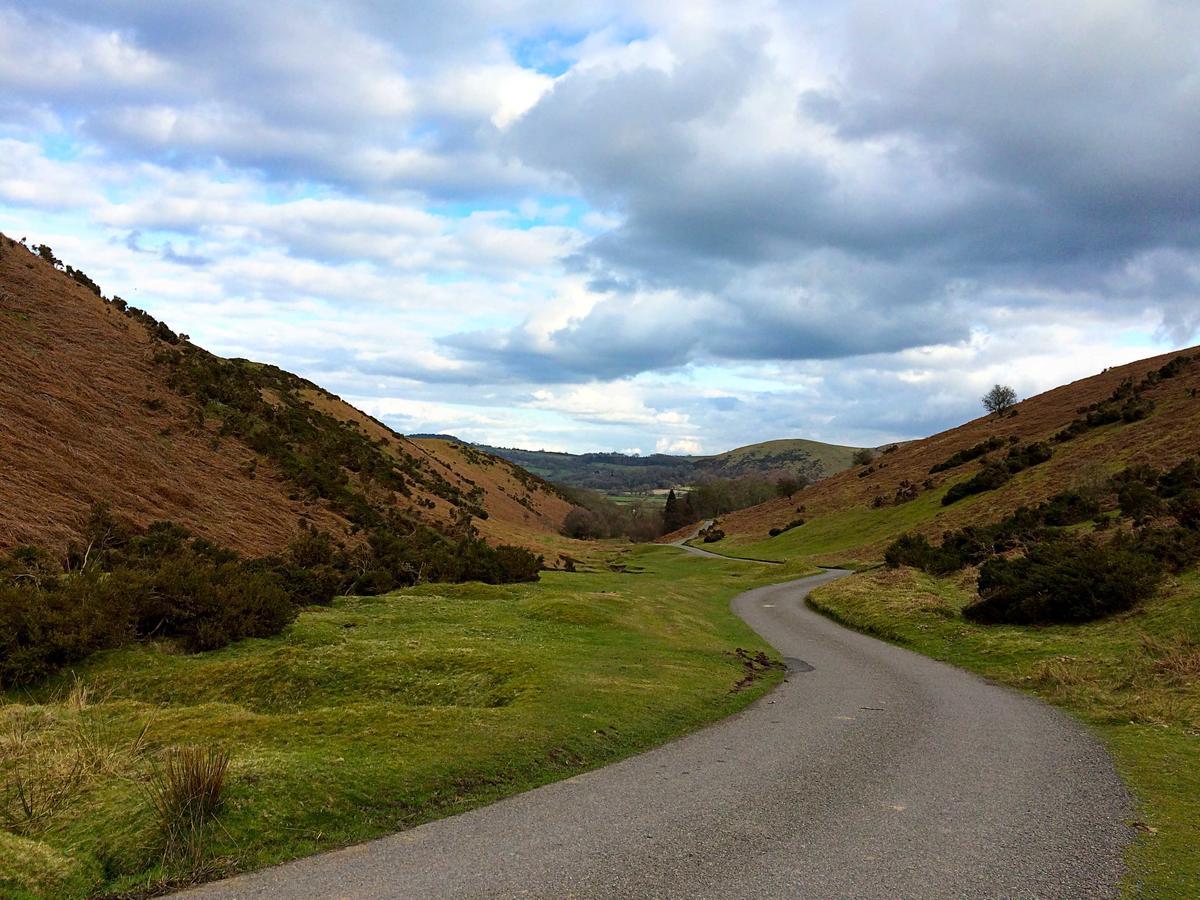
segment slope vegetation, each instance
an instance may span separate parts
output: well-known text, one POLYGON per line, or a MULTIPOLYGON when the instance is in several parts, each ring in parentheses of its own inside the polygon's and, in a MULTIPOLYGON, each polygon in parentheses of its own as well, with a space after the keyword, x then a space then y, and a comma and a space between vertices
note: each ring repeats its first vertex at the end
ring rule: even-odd
POLYGON ((169 519, 208 539, 251 555, 277 551, 294 538, 302 522, 349 540, 372 520, 394 515, 447 532, 472 524, 491 543, 517 543, 537 549, 553 544, 570 504, 548 485, 506 461, 479 451, 467 453, 446 442, 412 442, 313 384, 272 366, 215 357, 117 298, 107 301, 89 277, 58 262, 48 249, 40 255, 0 235, 0 529, 0 549, 25 543, 58 549, 75 536, 94 501, 106 501, 116 513, 140 526, 169 519))
POLYGON ((989 415, 936 435, 878 453, 871 464, 856 466, 814 484, 788 499, 779 499, 723 517, 720 525, 728 537, 716 548, 770 558, 806 557, 823 561, 881 560, 883 548, 900 534, 912 530, 935 538, 947 529, 993 522, 1023 505, 1036 504, 1064 490, 1094 482, 1130 465, 1147 464, 1166 469, 1200 450, 1200 366, 1191 366, 1166 379, 1152 376, 1181 354, 1173 353, 1114 368, 1022 401, 1005 417, 989 415), (1049 458, 1018 470, 995 487, 944 504, 948 492, 1015 454, 1047 451, 1049 458), (1131 385, 1137 387, 1137 408, 1128 407, 1130 396, 1114 399, 1131 385), (783 532, 772 538, 772 528, 783 532))

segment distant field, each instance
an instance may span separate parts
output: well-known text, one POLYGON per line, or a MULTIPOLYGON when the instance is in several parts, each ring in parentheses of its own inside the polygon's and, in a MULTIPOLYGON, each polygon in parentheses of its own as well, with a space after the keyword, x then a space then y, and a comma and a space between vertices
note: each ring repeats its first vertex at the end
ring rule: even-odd
POLYGON ((179 881, 180 866, 163 864, 150 814, 148 785, 155 758, 166 746, 219 744, 233 752, 229 798, 218 825, 208 829, 205 877, 253 868, 395 831, 629 755, 742 708, 777 680, 773 671, 742 692, 730 692, 747 672, 731 651, 769 649, 729 609, 729 599, 744 589, 804 572, 693 558, 667 547, 612 548, 583 561, 588 573, 545 572, 540 583, 515 586, 429 585, 379 597, 339 599, 331 608, 310 608, 279 638, 244 641, 224 650, 192 656, 150 645, 102 654, 76 669, 78 681, 64 678, 31 692, 3 696, 0 711, 0 778, 6 830, 0 832, 0 896, 83 897, 97 892, 142 893, 179 881), (17 784, 46 799, 45 816, 23 817, 17 784))
POLYGON ((1105 620, 1076 626, 978 626, 963 619, 958 613, 974 594, 970 573, 959 579, 939 579, 909 570, 881 570, 838 581, 817 590, 809 599, 815 608, 859 629, 1037 695, 1072 712, 1105 739, 1123 777, 1139 802, 1140 838, 1129 854, 1130 871, 1125 888, 1128 895, 1162 898, 1193 898, 1200 883, 1200 666, 1200 573, 1188 573, 1143 608, 1105 620))
POLYGON ((648 506, 665 507, 667 494, 663 493, 656 493, 646 492, 644 493, 611 493, 604 495, 610 500, 621 505, 630 505, 640 503, 648 506))

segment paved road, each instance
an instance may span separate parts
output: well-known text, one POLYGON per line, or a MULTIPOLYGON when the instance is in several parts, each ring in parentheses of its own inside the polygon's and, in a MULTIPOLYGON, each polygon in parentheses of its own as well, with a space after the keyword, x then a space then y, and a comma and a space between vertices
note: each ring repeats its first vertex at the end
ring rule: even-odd
POLYGON ((806 590, 840 575, 829 572, 790 583, 753 590, 735 599, 734 610, 791 660, 792 671, 784 685, 742 713, 671 744, 614 765, 385 839, 202 888, 193 896, 215 898, 582 897, 799 897, 803 898, 1111 897, 1121 872, 1120 853, 1127 840, 1128 798, 1105 753, 1082 728, 1050 707, 947 666, 841 628, 803 606, 806 590))
POLYGON ((710 551, 704 548, 691 545, 686 542, 696 538, 706 528, 713 523, 711 519, 702 523, 691 533, 666 545, 678 548, 693 555, 726 560, 739 560, 749 562, 765 563, 771 565, 781 565, 780 561, 733 556, 710 551))

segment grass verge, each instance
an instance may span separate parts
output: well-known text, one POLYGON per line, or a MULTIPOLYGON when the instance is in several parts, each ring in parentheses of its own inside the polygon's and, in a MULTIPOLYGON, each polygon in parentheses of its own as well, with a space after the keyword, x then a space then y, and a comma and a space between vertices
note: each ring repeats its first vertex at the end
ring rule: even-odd
POLYGON ((738 592, 803 571, 692 557, 670 547, 623 548, 619 560, 592 560, 593 572, 546 573, 540 583, 509 586, 429 585, 379 597, 338 599, 332 607, 308 609, 279 637, 243 641, 210 654, 184 655, 165 645, 147 645, 100 654, 66 676, 30 692, 3 696, 0 715, 0 896, 134 895, 269 864, 393 832, 630 755, 729 714, 760 696, 781 676, 761 671, 746 685, 747 667, 735 649, 770 650, 728 608, 738 592), (188 854, 165 854, 161 804, 155 804, 155 772, 186 747, 219 748, 230 755, 215 821, 202 821, 203 860, 196 861, 188 831, 188 854))
POLYGON ((849 626, 1032 693, 1070 712, 1093 728, 1108 745, 1123 778, 1138 800, 1140 839, 1130 848, 1125 893, 1131 896, 1192 898, 1200 882, 1200 574, 1192 573, 1174 581, 1161 596, 1130 613, 1079 626, 1028 627, 975 625, 962 619, 959 611, 973 596, 973 575, 941 580, 912 570, 876 570, 826 585, 811 594, 809 602, 816 609, 849 626))

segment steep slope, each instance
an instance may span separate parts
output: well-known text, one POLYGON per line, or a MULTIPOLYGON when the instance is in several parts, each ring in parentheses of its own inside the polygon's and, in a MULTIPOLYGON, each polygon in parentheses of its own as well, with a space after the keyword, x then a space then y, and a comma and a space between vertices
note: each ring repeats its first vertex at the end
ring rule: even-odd
POLYGON ((945 432, 880 453, 870 465, 858 466, 816 483, 787 500, 780 499, 727 515, 720 523, 727 536, 716 549, 753 548, 754 554, 777 558, 808 556, 835 559, 878 559, 885 544, 909 529, 934 536, 949 528, 992 522, 1017 508, 1141 462, 1167 468, 1200 449, 1200 365, 1189 365, 1166 379, 1153 375, 1181 354, 1194 355, 1194 349, 1138 361, 1063 386, 1018 403, 1008 416, 985 416, 945 432), (1048 460, 1021 470, 998 487, 943 506, 946 491, 976 475, 990 461, 1002 461, 1010 450, 1044 442, 1052 454, 1048 460), (1140 387, 1136 396, 1144 417, 1124 422, 1119 408, 1128 399, 1111 400, 1125 382, 1140 387), (1110 417, 1091 407, 1103 405, 1106 412, 1116 411, 1116 420, 1081 429, 1067 440, 1055 440, 1074 421, 1110 417), (952 462, 954 455, 990 442, 992 447, 977 457, 934 473, 933 468, 952 462), (805 525, 788 529, 790 524, 802 519, 805 525), (771 529, 787 529, 772 539, 771 529))
POLYGON ((161 518, 176 521, 197 534, 253 555, 281 548, 295 536, 302 520, 341 537, 350 537, 371 517, 398 515, 448 531, 470 519, 486 539, 538 547, 553 540, 569 506, 548 484, 484 453, 465 455, 446 445, 414 444, 313 384, 274 367, 215 357, 117 299, 107 302, 88 276, 45 258, 0 235, 0 549, 27 542, 57 549, 73 536, 92 502, 104 501, 139 526, 161 518))

